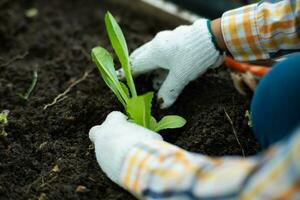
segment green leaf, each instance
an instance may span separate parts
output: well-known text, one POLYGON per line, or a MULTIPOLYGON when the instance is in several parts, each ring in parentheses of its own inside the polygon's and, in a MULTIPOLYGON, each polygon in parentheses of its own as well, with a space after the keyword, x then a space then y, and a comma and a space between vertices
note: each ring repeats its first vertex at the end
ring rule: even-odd
POLYGON ((150 122, 149 129, 155 131, 157 126, 157 122, 155 118, 152 116, 151 117, 150 122))
POLYGON ((126 107, 127 115, 128 113, 130 119, 134 120, 134 122, 146 128, 150 129, 151 111, 152 101, 154 94, 153 92, 150 92, 143 95, 135 97, 132 98, 127 101, 127 109, 126 107))
POLYGON ((158 123, 156 127, 155 131, 158 131, 157 132, 164 129, 170 129, 179 128, 183 127, 186 123, 186 120, 183 118, 179 116, 173 115, 169 115, 171 116, 166 116, 161 119, 158 123))
POLYGON ((114 93, 117 97, 120 102, 126 107, 126 102, 128 101, 129 97, 118 79, 117 76, 114 66, 113 59, 109 52, 104 49, 104 48, 100 47, 96 47, 92 49, 92 53, 91 54, 93 62, 96 64, 99 71, 103 79, 108 86, 114 93))
POLYGON ((129 98, 130 96, 129 90, 127 86, 127 85, 120 81, 118 82, 120 83, 123 90, 126 94, 129 98))
POLYGON ((6 111, 2 111, 0 114, 0 126, 5 125, 8 123, 7 116, 8 116, 8 112, 6 111))
POLYGON ((120 27, 113 16, 112 16, 110 12, 107 12, 105 16, 105 23, 108 35, 114 49, 116 53, 119 58, 121 63, 125 63, 129 62, 129 55, 127 46, 125 38, 120 27))
POLYGON ((105 23, 108 35, 112 45, 121 64, 125 74, 127 85, 119 81, 114 67, 113 59, 111 55, 108 51, 101 47, 96 47, 92 49, 92 58, 93 62, 95 62, 102 77, 105 82, 114 93, 125 108, 130 121, 132 121, 146 128, 150 129, 154 131, 159 131, 163 129, 173 128, 177 128, 182 127, 186 123, 185 119, 179 116, 165 116, 158 124, 155 118, 151 114, 152 100, 154 95, 153 91, 137 97, 137 94, 132 76, 128 50, 125 38, 120 27, 112 15, 108 12, 105 17, 105 23))
POLYGON ((132 76, 131 69, 129 61, 129 56, 128 49, 125 38, 122 31, 120 27, 113 16, 112 16, 110 12, 106 12, 108 13, 105 16, 105 23, 107 32, 112 45, 118 57, 124 71, 127 83, 129 87, 132 96, 135 97, 137 96, 136 90, 132 76))

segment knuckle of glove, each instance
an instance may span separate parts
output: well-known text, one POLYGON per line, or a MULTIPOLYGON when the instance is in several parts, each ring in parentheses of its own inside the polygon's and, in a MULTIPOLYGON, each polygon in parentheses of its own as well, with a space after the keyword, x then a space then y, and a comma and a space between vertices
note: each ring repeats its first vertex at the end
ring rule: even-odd
POLYGON ((118 111, 114 111, 110 113, 107 117, 105 121, 105 123, 110 122, 115 123, 120 122, 128 120, 127 119, 126 115, 125 115, 122 113, 118 111))
POLYGON ((160 53, 159 55, 166 53, 167 53, 171 46, 173 46, 175 42, 173 38, 175 38, 174 37, 171 31, 165 31, 158 33, 153 40, 153 47, 155 51, 159 51, 156 53, 160 53))
POLYGON ((173 32, 178 36, 182 36, 189 33, 193 26, 194 25, 180 25, 182 26, 178 26, 176 29, 175 28, 173 32))
POLYGON ((114 111, 109 114, 104 122, 100 125, 95 126, 90 129, 89 133, 89 137, 92 142, 95 142, 96 138, 97 139, 105 138, 107 134, 109 134, 112 132, 117 132, 119 131, 114 131, 115 127, 116 124, 118 128, 120 126, 125 122, 127 122, 127 118, 124 114, 120 112, 114 111))
POLYGON ((89 132, 89 136, 90 140, 94 143, 96 139, 99 135, 100 133, 101 135, 102 129, 102 125, 97 125, 99 126, 95 126, 91 128, 89 132))
POLYGON ((158 62, 160 67, 166 69, 171 69, 173 66, 178 60, 176 56, 176 52, 180 49, 182 45, 178 43, 177 36, 171 31, 165 31, 158 33, 158 34, 154 39, 152 45, 153 58, 154 57, 155 57, 157 62, 158 62))
POLYGON ((172 33, 172 31, 162 31, 158 33, 157 33, 153 40, 154 41, 158 41, 158 42, 162 40, 164 40, 168 38, 169 38, 172 33))

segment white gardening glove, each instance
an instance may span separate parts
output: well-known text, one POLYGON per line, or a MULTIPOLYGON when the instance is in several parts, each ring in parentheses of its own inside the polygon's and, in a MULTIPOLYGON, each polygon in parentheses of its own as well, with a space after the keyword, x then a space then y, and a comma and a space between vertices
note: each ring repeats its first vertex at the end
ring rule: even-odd
MULTIPOLYGON (((206 19, 200 19, 193 24, 188 26, 180 26, 172 31, 164 31, 157 34, 153 40, 147 43, 133 52, 130 57, 131 61, 133 74, 137 75, 161 68, 170 73, 166 74, 162 74, 153 81, 154 88, 161 86, 158 93, 158 99, 161 104, 161 108, 166 108, 170 106, 174 103, 181 92, 188 83, 203 74, 208 68, 212 68, 220 66, 223 61, 223 57, 215 47, 212 41, 212 36, 208 29, 206 19)), ((118 73, 121 79, 124 75, 123 70, 119 70, 118 73)))
POLYGON ((120 112, 115 111, 109 114, 103 124, 98 126, 95 126, 90 130, 89 135, 90 140, 94 143, 97 161, 101 168, 111 180, 121 186, 120 178, 122 165, 126 156, 129 152, 131 148, 140 143, 151 140, 155 141, 164 139, 158 134, 128 121, 126 116, 120 112))

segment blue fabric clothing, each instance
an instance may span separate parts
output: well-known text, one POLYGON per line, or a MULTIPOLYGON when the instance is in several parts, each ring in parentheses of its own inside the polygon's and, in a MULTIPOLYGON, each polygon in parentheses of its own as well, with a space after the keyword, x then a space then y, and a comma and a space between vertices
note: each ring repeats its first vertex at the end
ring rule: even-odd
POLYGON ((300 54, 296 54, 287 58, 287 59, 276 64, 272 69, 260 82, 252 100, 251 110, 254 134, 264 149, 272 144, 291 135, 294 129, 298 127, 300 123, 300 54))

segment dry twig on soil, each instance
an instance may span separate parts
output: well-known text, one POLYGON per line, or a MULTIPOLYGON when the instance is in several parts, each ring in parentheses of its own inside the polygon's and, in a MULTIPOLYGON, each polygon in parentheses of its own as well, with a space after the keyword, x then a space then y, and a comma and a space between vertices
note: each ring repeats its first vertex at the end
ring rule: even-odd
POLYGON ((70 90, 81 82, 85 80, 88 76, 90 72, 91 71, 86 71, 81 78, 77 80, 70 84, 68 88, 63 92, 56 96, 52 102, 44 106, 44 110, 48 109, 47 108, 52 106, 58 103, 59 102, 60 102, 67 98, 67 96, 66 96, 70 91, 70 90))
POLYGON ((28 51, 27 51, 22 54, 17 55, 9 60, 7 62, 0 65, 0 68, 7 66, 14 62, 18 60, 24 59, 28 54, 28 51))
POLYGON ((233 121, 232 120, 227 112, 225 108, 223 108, 225 113, 225 115, 231 125, 232 129, 233 132, 239 146, 240 146, 243 157, 245 157, 245 152, 243 148, 242 144, 241 144, 239 139, 235 128, 234 127, 233 121))

